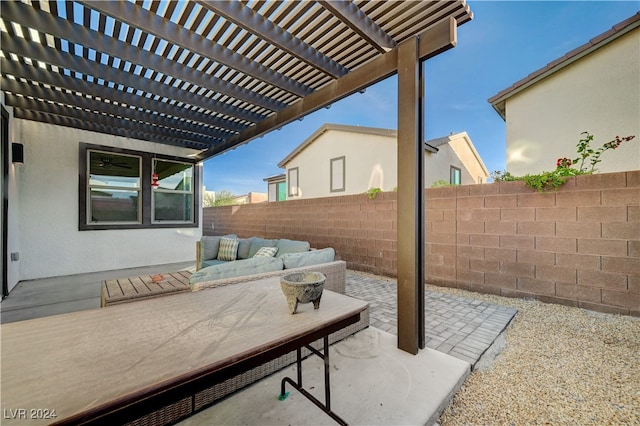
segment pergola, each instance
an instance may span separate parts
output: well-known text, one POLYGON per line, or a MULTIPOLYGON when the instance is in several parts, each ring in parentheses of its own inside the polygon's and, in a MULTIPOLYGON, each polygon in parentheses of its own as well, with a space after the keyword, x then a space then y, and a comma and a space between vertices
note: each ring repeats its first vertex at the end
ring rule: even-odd
POLYGON ((422 62, 456 45, 456 28, 473 17, 464 1, 371 1, 367 0, 295 1, 151 1, 55 1, 28 0, 1 2, 1 86, 7 105, 13 107, 14 117, 198 150, 197 160, 204 160, 243 144, 398 73, 398 175, 398 347, 413 354, 424 347, 424 194, 422 180, 422 62))

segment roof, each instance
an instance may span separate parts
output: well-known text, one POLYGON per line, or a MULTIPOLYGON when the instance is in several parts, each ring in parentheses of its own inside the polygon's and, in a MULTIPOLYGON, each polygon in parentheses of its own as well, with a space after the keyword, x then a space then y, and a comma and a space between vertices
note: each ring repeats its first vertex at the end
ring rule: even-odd
POLYGON ((455 28, 473 18, 464 0, 444 2, 425 1, 269 1, 257 0, 233 1, 166 1, 150 0, 104 1, 95 0, 57 1, 30 0, 24 2, 3 0, 0 12, 2 89, 5 93, 5 103, 14 109, 14 117, 189 148, 201 153, 195 157, 202 160, 229 150, 397 73, 397 45, 413 37, 420 38, 419 58, 426 59, 454 46, 456 42, 455 28))
POLYGON ((640 11, 631 17, 615 25, 609 30, 592 39, 588 42, 569 52, 532 73, 490 98, 488 100, 503 119, 506 119, 505 102, 511 97, 571 64, 576 61, 588 55, 594 51, 610 43, 625 34, 639 27, 640 25, 640 11))
POLYGON ((370 127, 325 123, 301 143, 282 160, 278 163, 278 167, 282 168, 309 145, 313 143, 317 138, 326 132, 332 130, 362 134, 366 134, 390 137, 396 139, 397 139, 397 130, 370 127))
POLYGON ((270 183, 275 182, 285 181, 286 180, 286 176, 283 172, 282 174, 275 175, 264 178, 263 181, 270 183))
POLYGON ((489 172, 484 163, 480 155, 477 151, 469 136, 466 132, 460 132, 455 134, 451 134, 443 138, 440 138, 429 141, 426 142, 430 144, 434 143, 438 146, 458 139, 463 139, 466 143, 469 149, 476 159, 485 174, 489 177, 489 172))
MULTIPOLYGON (((392 129, 379 128, 325 123, 310 136, 299 145, 282 160, 278 163, 278 167, 285 168, 286 164, 288 163, 321 135, 330 130, 384 136, 391 138, 397 142, 397 131, 392 129)), ((470 138, 466 132, 461 132, 454 134, 452 133, 446 136, 425 141, 424 144, 425 150, 434 153, 439 151, 438 147, 460 138, 464 139, 483 170, 487 175, 489 174, 479 154, 476 150, 470 138)), ((270 177, 263 179, 266 181, 271 181, 275 178, 285 178, 284 174, 270 177)))

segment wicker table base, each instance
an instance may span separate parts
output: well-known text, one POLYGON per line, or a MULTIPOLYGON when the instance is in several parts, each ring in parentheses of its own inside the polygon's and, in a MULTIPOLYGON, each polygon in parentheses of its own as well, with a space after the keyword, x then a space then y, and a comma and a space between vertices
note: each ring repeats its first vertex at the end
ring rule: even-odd
POLYGON ((101 307, 117 304, 124 303, 176 293, 186 292, 190 291, 189 280, 192 272, 184 271, 159 274, 163 279, 157 282, 153 282, 152 275, 144 275, 103 281, 101 288, 101 307))

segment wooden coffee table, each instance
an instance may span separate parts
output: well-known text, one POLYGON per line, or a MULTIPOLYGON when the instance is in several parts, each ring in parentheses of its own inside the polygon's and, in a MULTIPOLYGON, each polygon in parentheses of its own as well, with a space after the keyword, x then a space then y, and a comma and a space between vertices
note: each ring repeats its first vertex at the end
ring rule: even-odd
POLYGON ((164 279, 158 282, 154 282, 152 278, 155 275, 143 275, 131 277, 108 280, 103 281, 101 287, 101 307, 124 303, 176 293, 190 292, 189 279, 192 273, 188 271, 172 272, 159 274, 164 279))

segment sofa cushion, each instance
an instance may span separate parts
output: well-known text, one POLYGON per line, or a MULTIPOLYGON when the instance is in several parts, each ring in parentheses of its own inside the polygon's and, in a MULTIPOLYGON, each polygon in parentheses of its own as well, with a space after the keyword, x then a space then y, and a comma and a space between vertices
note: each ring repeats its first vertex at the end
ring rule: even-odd
POLYGON ((218 255, 217 259, 222 260, 231 261, 236 259, 239 244, 239 240, 236 238, 228 238, 224 237, 220 239, 218 255))
POLYGON ((275 247, 278 240, 274 239, 265 239, 257 237, 255 237, 252 242, 251 245, 249 252, 249 258, 252 258, 258 250, 262 247, 275 247))
POLYGON ((239 243, 237 255, 237 259, 245 259, 249 258, 249 252, 251 244, 255 237, 249 237, 251 238, 241 239, 240 238, 239 243))
POLYGON ((310 247, 309 242, 305 241, 300 241, 285 239, 278 239, 276 246, 278 249, 277 256, 280 257, 287 253, 293 253, 309 251, 310 247))
POLYGON ((209 259, 211 260, 206 260, 201 262, 201 269, 204 268, 211 266, 227 263, 229 262, 216 259, 209 259))
POLYGON ((278 248, 276 247, 262 247, 255 253, 254 257, 275 257, 276 253, 278 252, 278 248))
POLYGON ((216 259, 218 254, 220 239, 224 237, 232 238, 236 238, 236 234, 230 234, 223 236, 202 236, 200 241, 201 253, 201 259, 204 260, 216 259))
POLYGON ((298 267, 309 266, 318 264, 331 262, 335 260, 335 251, 332 247, 323 249, 296 253, 286 253, 280 258, 283 260, 285 269, 289 269, 298 267))
POLYGON ((283 269, 283 259, 271 257, 253 257, 255 258, 244 259, 208 267, 194 273, 190 278, 190 284, 215 280, 219 279, 236 277, 278 271, 283 269))

